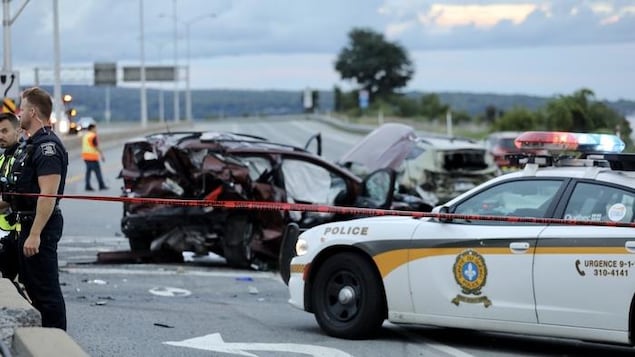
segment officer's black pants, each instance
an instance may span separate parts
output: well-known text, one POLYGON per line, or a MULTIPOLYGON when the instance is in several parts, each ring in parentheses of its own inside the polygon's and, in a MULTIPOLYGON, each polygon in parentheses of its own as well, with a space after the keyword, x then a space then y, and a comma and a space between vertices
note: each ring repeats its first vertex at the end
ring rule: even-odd
POLYGON ((18 273, 18 255, 19 257, 18 250, 17 245, 18 245, 15 231, 10 231, 8 235, 0 239, 0 243, 2 246, 0 249, 0 272, 3 278, 6 278, 12 281, 14 281, 18 273))
POLYGON ((60 212, 55 212, 51 217, 41 233, 41 240, 38 254, 28 258, 24 256, 23 247, 31 229, 32 220, 21 221, 21 231, 19 237, 19 255, 20 259, 19 270, 19 278, 34 306, 42 314, 42 327, 52 327, 66 330, 66 312, 64 299, 60 287, 58 269, 57 245, 62 235, 63 225, 63 218, 60 212))

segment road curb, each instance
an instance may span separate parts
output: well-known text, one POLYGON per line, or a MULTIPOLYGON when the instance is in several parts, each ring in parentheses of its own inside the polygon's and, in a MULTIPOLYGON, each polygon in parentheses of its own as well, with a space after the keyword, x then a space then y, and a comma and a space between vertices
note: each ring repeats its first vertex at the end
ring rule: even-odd
POLYGON ((54 328, 41 328, 41 315, 18 291, 14 284, 9 279, 0 278, 0 329, 0 341, 14 357, 44 357, 51 356, 52 350, 54 355, 72 357, 83 357, 88 355, 65 331, 54 328))

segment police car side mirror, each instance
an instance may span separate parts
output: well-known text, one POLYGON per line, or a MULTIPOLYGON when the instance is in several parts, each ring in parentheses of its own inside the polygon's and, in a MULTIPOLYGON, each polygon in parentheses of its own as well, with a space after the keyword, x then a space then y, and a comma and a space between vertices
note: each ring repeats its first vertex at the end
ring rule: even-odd
MULTIPOLYGON (((438 213, 441 214, 450 214, 450 210, 449 207, 445 206, 443 206, 439 208, 438 213)), ((448 223, 452 222, 452 218, 448 218, 440 217, 437 219, 442 223, 448 223)))

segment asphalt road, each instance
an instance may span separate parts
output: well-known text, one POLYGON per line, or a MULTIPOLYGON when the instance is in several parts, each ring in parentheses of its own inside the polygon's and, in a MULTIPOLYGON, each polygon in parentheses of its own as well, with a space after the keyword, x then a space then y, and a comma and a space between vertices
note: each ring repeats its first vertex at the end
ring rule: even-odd
MULTIPOLYGON (((120 233, 121 204, 106 202, 64 199, 62 204, 65 220, 64 237, 60 243, 61 279, 67 304, 70 335, 92 356, 385 356, 561 356, 600 355, 621 356, 632 355, 633 349, 567 340, 481 333, 452 329, 422 328, 405 328, 386 323, 378 339, 366 341, 347 341, 328 337, 319 328, 311 315, 287 305, 288 293, 285 286, 275 272, 242 271, 227 268, 222 259, 209 259, 181 264, 123 264, 113 265, 95 264, 97 252, 128 249, 128 242, 120 233)), ((248 133, 303 147, 307 138, 319 131, 324 135, 324 150, 326 159, 335 160, 359 139, 359 135, 340 132, 317 122, 303 120, 240 119, 198 125, 197 129, 214 129, 248 133)), ((116 178, 119 173, 122 141, 104 143, 106 161, 102 166, 109 190, 89 194, 115 196, 120 194, 121 180, 116 178)), ((84 165, 77 150, 72 150, 66 194, 85 194, 83 179, 84 165)))

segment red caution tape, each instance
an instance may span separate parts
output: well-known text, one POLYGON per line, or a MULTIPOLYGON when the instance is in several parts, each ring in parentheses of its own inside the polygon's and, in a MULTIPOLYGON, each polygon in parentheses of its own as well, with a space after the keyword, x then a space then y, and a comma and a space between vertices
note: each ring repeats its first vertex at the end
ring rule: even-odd
POLYGON ((492 221, 522 223, 569 225, 624 227, 635 228, 635 223, 606 221, 598 221, 566 219, 504 216, 455 214, 393 210, 337 206, 290 203, 258 201, 226 201, 153 198, 99 196, 77 195, 58 195, 15 193, 2 193, 6 195, 57 198, 99 201, 137 203, 147 203, 161 205, 197 207, 208 207, 234 209, 269 211, 294 211, 328 213, 363 216, 407 216, 415 218, 435 218, 444 220, 449 219, 484 221, 492 221))

